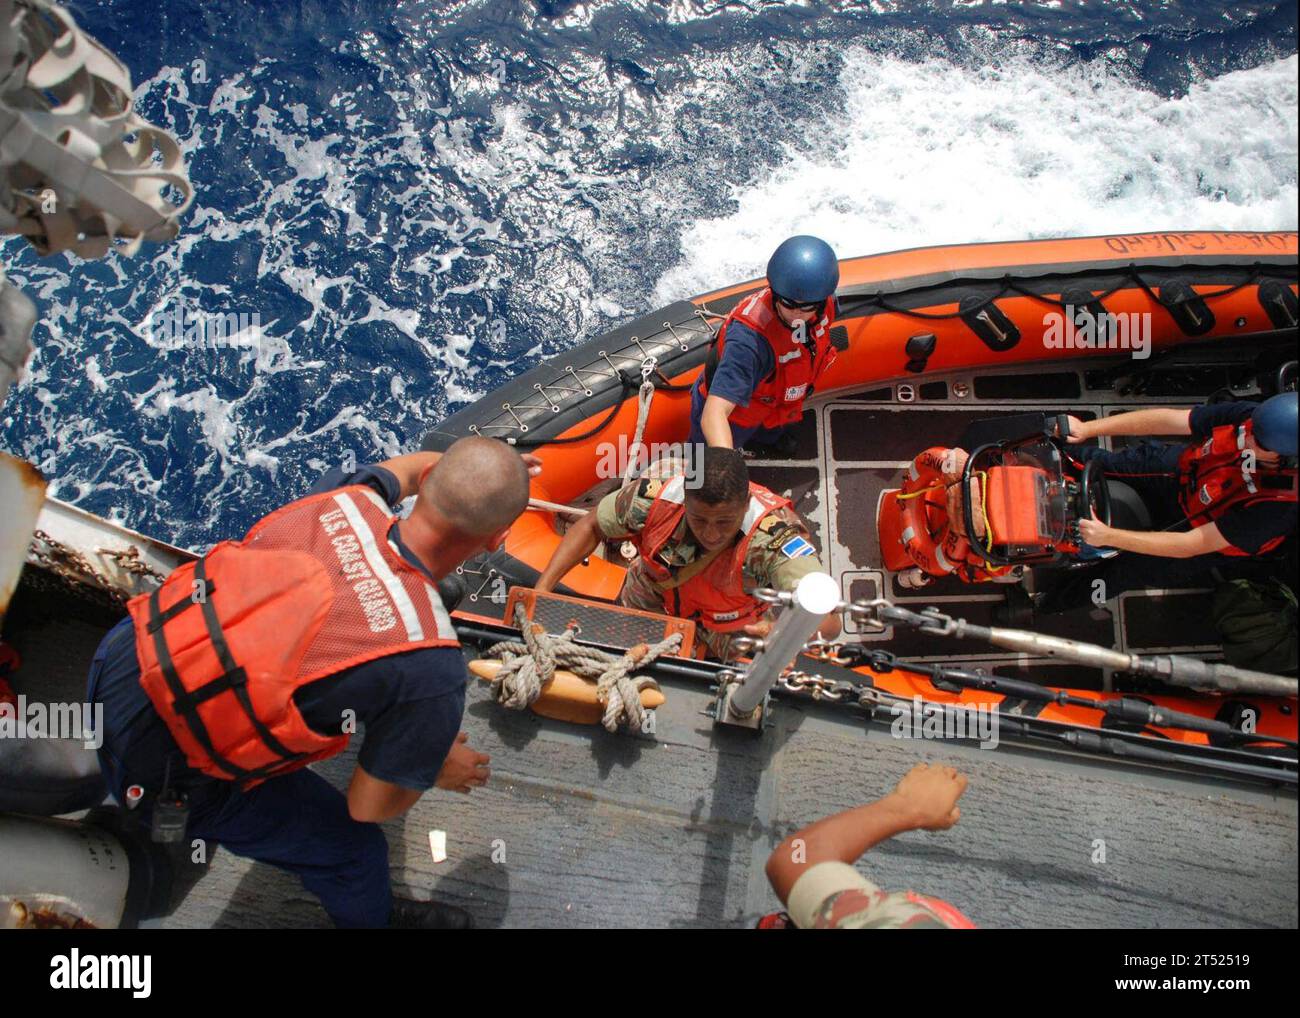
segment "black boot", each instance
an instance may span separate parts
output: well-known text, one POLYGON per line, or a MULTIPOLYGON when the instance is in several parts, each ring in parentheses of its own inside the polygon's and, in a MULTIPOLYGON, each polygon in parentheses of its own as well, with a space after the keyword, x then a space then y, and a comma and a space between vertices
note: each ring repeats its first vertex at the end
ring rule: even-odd
POLYGON ((465 930, 473 928, 473 919, 469 913, 457 907, 433 902, 419 902, 394 897, 389 924, 389 928, 402 929, 432 929, 465 930))

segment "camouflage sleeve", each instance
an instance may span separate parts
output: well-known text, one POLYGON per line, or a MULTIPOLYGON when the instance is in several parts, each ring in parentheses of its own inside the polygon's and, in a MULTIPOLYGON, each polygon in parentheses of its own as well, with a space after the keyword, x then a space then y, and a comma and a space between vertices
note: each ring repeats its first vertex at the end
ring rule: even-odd
POLYGON ((815 864, 799 877, 791 891, 787 907, 792 920, 798 928, 864 929, 941 928, 949 925, 907 893, 886 893, 852 866, 841 862, 828 861, 815 864))
POLYGON ((653 495, 647 495, 648 481, 643 478, 607 495, 601 500, 596 509, 598 527, 605 539, 614 540, 625 538, 639 532, 643 527, 653 501, 653 495))
POLYGON ((885 893, 851 865, 840 862, 820 862, 809 867, 796 881, 790 892, 787 909, 795 925, 802 929, 838 927, 866 915, 875 903, 884 899, 885 893))
POLYGON ((751 543, 746 559, 746 571, 759 587, 768 587, 778 590, 792 590, 803 577, 811 573, 825 570, 817 555, 806 527, 798 516, 782 514, 772 514, 773 523, 764 521, 751 543))

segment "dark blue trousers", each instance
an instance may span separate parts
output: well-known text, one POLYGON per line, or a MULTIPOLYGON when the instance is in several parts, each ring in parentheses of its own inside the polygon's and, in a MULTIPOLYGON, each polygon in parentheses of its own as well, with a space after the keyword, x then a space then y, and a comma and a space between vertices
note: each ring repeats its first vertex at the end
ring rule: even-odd
POLYGON ((98 647, 88 678, 88 701, 104 705, 104 733, 99 759, 110 793, 122 804, 126 787, 136 783, 146 790, 141 817, 147 824, 153 798, 167 782, 187 796, 191 809, 186 841, 207 841, 208 857, 218 844, 235 854, 273 865, 297 875, 306 889, 317 895, 337 927, 385 927, 392 911, 387 842, 378 824, 356 822, 349 814, 345 796, 322 777, 305 768, 264 782, 248 791, 192 769, 140 685, 132 626, 127 618, 110 632, 98 647))

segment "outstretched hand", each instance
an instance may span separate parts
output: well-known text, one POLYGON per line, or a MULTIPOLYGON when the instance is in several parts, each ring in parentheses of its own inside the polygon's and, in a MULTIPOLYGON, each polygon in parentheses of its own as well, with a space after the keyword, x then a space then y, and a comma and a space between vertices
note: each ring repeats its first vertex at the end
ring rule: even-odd
POLYGON ((893 795, 911 815, 917 828, 935 831, 951 828, 960 819, 960 810, 956 803, 966 789, 968 781, 965 775, 950 766, 920 763, 913 767, 898 783, 893 795))

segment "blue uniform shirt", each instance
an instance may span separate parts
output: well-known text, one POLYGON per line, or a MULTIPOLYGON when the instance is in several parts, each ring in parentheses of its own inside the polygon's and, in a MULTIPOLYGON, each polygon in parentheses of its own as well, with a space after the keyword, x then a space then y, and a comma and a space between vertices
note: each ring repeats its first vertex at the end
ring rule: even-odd
MULTIPOLYGON (((307 725, 322 735, 340 734, 345 717, 354 717, 365 729, 358 762, 374 778, 414 790, 431 788, 460 729, 468 672, 459 648, 423 648, 383 657, 316 680, 295 692, 295 701, 307 725)), ((119 730, 116 736, 130 744, 155 746, 148 755, 159 757, 156 770, 162 774, 162 758, 179 752, 139 681, 140 671, 129 616, 106 638, 104 666, 99 678, 97 699, 105 703, 106 725, 119 730)), ((320 493, 347 485, 364 484, 373 488, 391 505, 399 501, 400 489, 396 476, 380 466, 366 466, 348 475, 339 469, 324 475, 311 492, 320 493)), ((427 569, 400 541, 398 526, 389 533, 403 558, 427 574, 427 569)), ((173 778, 184 779, 173 769, 173 778)))
POLYGON ((723 353, 709 387, 709 393, 741 407, 747 407, 757 386, 775 371, 775 356, 770 343, 754 329, 738 321, 733 321, 727 326, 723 353))

